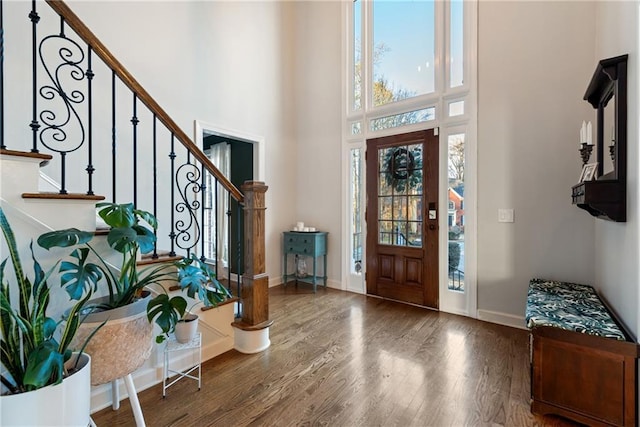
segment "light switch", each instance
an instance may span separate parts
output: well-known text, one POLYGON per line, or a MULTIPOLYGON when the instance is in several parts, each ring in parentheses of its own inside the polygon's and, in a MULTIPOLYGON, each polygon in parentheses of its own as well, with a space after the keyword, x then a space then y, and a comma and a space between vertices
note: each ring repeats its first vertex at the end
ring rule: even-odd
POLYGON ((498 222, 505 223, 513 223, 514 221, 514 210, 512 209, 498 209, 498 222))

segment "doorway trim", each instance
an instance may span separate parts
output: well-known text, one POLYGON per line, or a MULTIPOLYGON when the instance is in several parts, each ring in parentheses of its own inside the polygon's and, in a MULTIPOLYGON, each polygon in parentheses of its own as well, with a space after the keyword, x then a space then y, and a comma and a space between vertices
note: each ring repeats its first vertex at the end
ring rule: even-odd
POLYGON ((203 134, 205 133, 222 137, 228 137, 228 138, 252 144, 254 161, 253 168, 253 175, 257 181, 265 182, 265 139, 263 136, 251 134, 246 132, 230 129, 196 119, 194 122, 194 141, 199 148, 202 149, 203 143, 203 134))

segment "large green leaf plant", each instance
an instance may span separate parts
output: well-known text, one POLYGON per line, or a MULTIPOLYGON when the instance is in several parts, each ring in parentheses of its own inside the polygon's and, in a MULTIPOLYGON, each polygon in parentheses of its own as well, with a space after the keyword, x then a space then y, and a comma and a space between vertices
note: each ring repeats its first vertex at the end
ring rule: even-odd
POLYGON ((103 257, 91 244, 95 234, 73 228, 43 234, 38 240, 38 244, 45 248, 82 246, 73 251, 69 259, 61 262, 62 284, 71 298, 77 300, 82 293, 88 290, 97 291, 101 286, 105 286, 108 293, 108 301, 91 307, 96 310, 106 310, 127 305, 140 298, 144 290, 152 290, 158 293, 148 304, 147 313, 150 322, 155 321, 163 333, 156 338, 156 342, 161 342, 175 330, 175 326, 187 312, 187 301, 180 295, 171 297, 160 282, 169 279, 177 279, 181 289, 185 290, 190 298, 197 298, 206 306, 211 306, 223 301, 231 296, 227 289, 216 279, 215 274, 195 256, 173 263, 178 272, 166 265, 154 266, 139 270, 137 264, 138 253, 145 254, 153 252, 156 240, 157 219, 150 213, 136 208, 131 204, 100 203, 96 206, 101 208, 98 213, 110 228, 107 238, 108 245, 123 257, 118 270, 109 266, 103 257), (99 261, 98 265, 87 262, 90 252, 99 261))
POLYGON ((33 280, 26 276, 18 251, 15 235, 1 207, 0 209, 0 227, 9 251, 9 258, 3 260, 0 266, 0 358, 4 369, 0 377, 1 382, 9 394, 15 394, 32 391, 46 386, 60 383, 67 374, 65 363, 71 358, 72 352, 70 345, 82 320, 80 314, 83 308, 91 296, 91 290, 77 294, 76 303, 66 312, 65 319, 56 320, 48 316, 47 311, 50 300, 50 288, 47 281, 58 263, 45 272, 35 256, 31 242, 30 249, 33 266, 33 280), (15 277, 15 285, 5 273, 5 267, 10 257, 15 277), (12 301, 11 290, 17 287, 18 301, 12 301))

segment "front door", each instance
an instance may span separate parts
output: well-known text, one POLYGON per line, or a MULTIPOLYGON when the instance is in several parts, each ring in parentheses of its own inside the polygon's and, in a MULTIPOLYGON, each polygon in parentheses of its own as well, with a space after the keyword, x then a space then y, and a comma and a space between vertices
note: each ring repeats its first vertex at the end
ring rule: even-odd
POLYGON ((373 295, 438 309, 438 220, 437 216, 438 186, 438 138, 433 129, 367 140, 366 174, 367 180, 367 240, 366 273, 367 293, 373 295))

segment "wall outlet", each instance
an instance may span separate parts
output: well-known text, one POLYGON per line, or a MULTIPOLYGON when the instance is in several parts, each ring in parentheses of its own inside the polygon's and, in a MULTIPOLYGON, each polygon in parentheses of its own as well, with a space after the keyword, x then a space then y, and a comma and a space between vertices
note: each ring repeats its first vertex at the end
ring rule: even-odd
POLYGON ((514 209, 498 209, 498 222, 503 223, 513 223, 514 221, 514 209))

